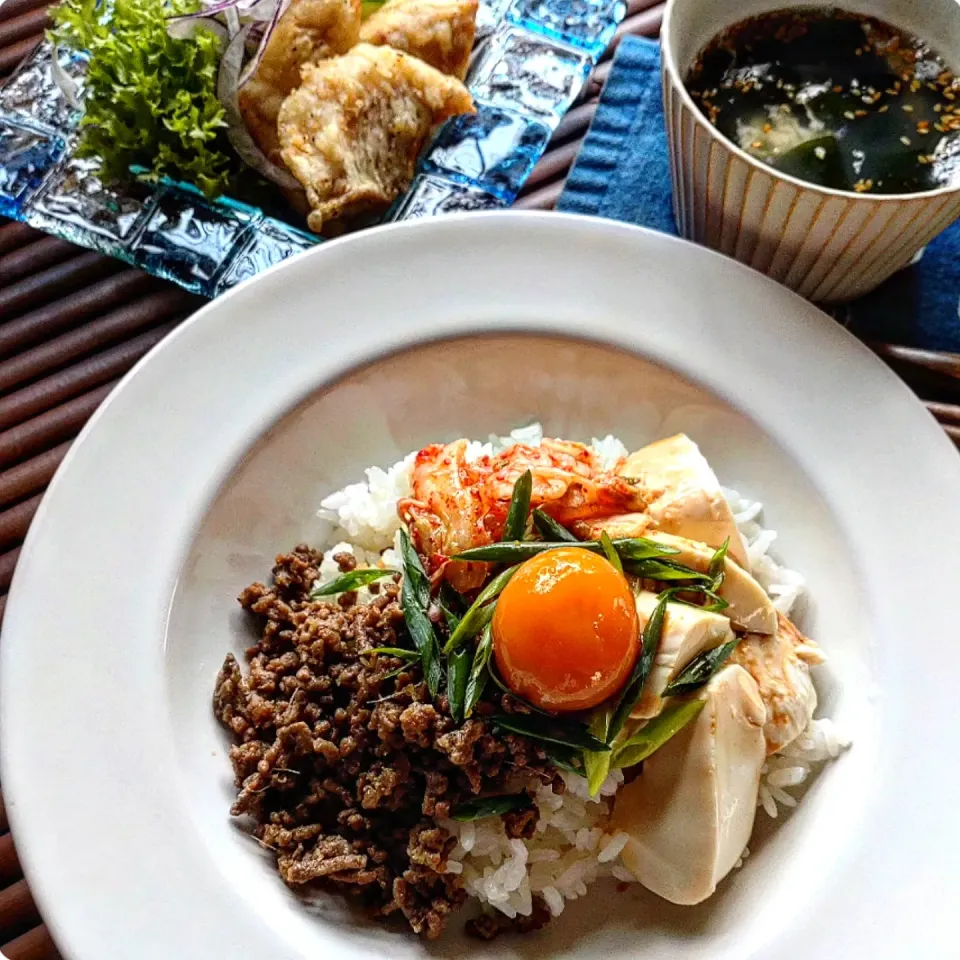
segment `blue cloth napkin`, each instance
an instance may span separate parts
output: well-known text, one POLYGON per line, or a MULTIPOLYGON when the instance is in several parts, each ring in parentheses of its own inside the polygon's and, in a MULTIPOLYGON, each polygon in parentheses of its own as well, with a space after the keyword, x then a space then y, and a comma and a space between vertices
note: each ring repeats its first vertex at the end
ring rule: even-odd
MULTIPOLYGON (((661 93, 659 45, 647 39, 628 37, 621 41, 595 116, 557 206, 562 211, 595 215, 633 223, 676 234, 671 205, 669 168, 661 93)), ((936 350, 960 352, 960 221, 934 240, 914 265, 898 273, 870 295, 834 310, 838 319, 860 337, 936 350)))

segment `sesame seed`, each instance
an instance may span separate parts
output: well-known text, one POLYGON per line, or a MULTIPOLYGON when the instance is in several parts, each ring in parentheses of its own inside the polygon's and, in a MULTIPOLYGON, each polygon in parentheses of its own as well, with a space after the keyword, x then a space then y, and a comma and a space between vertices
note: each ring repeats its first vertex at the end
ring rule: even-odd
POLYGON ((818 146, 814 148, 814 153, 817 159, 824 160, 826 156, 826 149, 822 146, 818 146))
POLYGON ((906 136, 901 136, 900 139, 901 143, 902 143, 906 146, 910 146, 911 144, 911 140, 906 136))
POLYGON ((907 112, 911 112, 915 111, 913 106, 908 104, 903 104, 902 107, 903 111, 907 112))
POLYGON ((844 112, 843 116, 847 119, 851 120, 855 119, 855 114, 851 111, 844 111, 844 112))

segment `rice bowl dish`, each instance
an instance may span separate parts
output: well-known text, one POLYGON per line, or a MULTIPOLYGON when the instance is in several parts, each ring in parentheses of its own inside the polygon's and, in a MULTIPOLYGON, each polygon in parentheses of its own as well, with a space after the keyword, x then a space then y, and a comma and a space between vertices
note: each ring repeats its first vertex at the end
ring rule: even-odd
POLYGON ((828 718, 813 718, 817 696, 809 672, 825 655, 792 624, 802 616, 804 579, 770 554, 777 533, 762 526, 762 505, 721 486, 694 444, 681 434, 632 453, 612 435, 583 445, 548 439, 535 423, 502 437, 431 445, 391 466, 367 468, 366 478, 324 498, 318 511, 326 527, 317 541, 278 558, 273 585, 254 584, 240 599, 264 629, 246 675, 230 656, 217 680, 216 713, 236 741, 231 753, 240 794, 234 808, 260 843, 274 851, 282 879, 301 894, 337 890, 356 896, 378 916, 402 916, 417 933, 436 937, 452 910, 471 900, 483 907, 467 928, 480 937, 539 928, 602 877, 641 884, 675 903, 700 903, 746 858, 755 809, 772 818, 795 805, 809 776, 848 745, 828 718), (534 583, 556 578, 551 562, 603 580, 602 610, 604 655, 582 685, 544 667, 542 650, 530 659, 531 592, 521 592, 527 569, 534 583), (325 655, 308 664, 303 634, 327 644, 325 655), (408 582, 423 576, 420 613, 413 611, 408 582), (400 837, 388 836, 383 822, 410 814, 400 837), (479 757, 462 754, 467 729, 477 732, 479 757), (424 765, 426 779, 396 759, 404 753, 424 765), (349 704, 339 692, 344 678, 353 686, 349 704), (423 652, 425 630, 440 656, 423 652), (689 840, 690 851, 679 853, 676 836, 689 840), (443 486, 450 465, 459 485, 443 486))

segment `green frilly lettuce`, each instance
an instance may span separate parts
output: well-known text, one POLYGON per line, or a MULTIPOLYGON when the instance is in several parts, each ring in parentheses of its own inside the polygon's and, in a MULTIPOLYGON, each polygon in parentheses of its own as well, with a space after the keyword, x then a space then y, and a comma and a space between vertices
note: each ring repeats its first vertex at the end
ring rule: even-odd
POLYGON ((131 166, 146 169, 146 179, 157 180, 164 176, 193 183, 210 197, 223 192, 237 166, 225 136, 227 121, 216 91, 222 41, 211 31, 199 28, 190 39, 176 39, 168 36, 166 18, 196 11, 196 0, 115 0, 103 5, 94 0, 66 0, 50 12, 55 26, 49 35, 55 43, 90 53, 90 61, 85 83, 85 109, 77 155, 102 159, 101 175, 107 180, 129 179, 131 166))

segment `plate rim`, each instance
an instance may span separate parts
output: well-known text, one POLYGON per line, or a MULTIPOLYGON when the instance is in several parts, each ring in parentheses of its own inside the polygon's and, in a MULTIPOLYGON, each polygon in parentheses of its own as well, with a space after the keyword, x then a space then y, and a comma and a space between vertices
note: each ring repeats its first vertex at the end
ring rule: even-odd
MULTIPOLYGON (((409 249, 471 234, 482 243, 522 231, 547 238, 569 233, 571 242, 610 241, 636 245, 640 253, 645 245, 673 247, 681 258, 714 264, 742 283, 766 290, 774 300, 791 304, 806 318, 820 317, 818 334, 797 326, 783 332, 792 344, 818 336, 847 353, 865 375, 884 385, 886 407, 897 407, 916 427, 911 441, 924 444, 924 455, 936 461, 943 474, 937 480, 943 487, 951 476, 960 481, 960 462, 951 443, 912 392, 868 348, 801 298, 740 264, 683 240, 634 226, 568 214, 501 211, 387 225, 325 244, 277 265, 201 308, 136 364, 81 431, 51 483, 24 544, 10 591, 0 646, 0 767, 11 823, 18 836, 20 858, 36 900, 57 942, 71 949, 74 938, 56 896, 49 856, 38 849, 33 839, 43 827, 34 813, 19 802, 20 794, 28 796, 37 790, 27 782, 29 762, 24 727, 30 724, 14 712, 10 704, 24 701, 24 693, 10 685, 25 680, 33 642, 28 631, 30 591, 40 594, 36 583, 43 578, 50 524, 66 523, 55 516, 77 462, 97 455, 91 449, 115 416, 123 417, 133 386, 140 383, 146 371, 171 363, 190 337, 201 336, 217 316, 241 315, 271 284, 276 290, 282 279, 309 286, 312 260, 316 260, 318 273, 336 258, 359 261, 367 255, 363 248, 392 243, 399 250, 402 238, 391 239, 394 234, 409 234, 404 243, 409 249)), ((656 337, 656 332, 645 328, 608 338, 611 332, 593 321, 581 332, 584 337, 636 352, 639 340, 656 337)), ((424 323, 413 343, 475 329, 476 319, 452 322, 447 328, 424 323)), ((546 325, 533 327, 528 319, 508 328, 487 326, 502 332, 527 329, 537 333, 557 333, 546 325)), ((693 380, 717 392, 711 379, 694 375, 693 380)), ((369 360, 394 350, 389 346, 368 353, 369 360)), ((263 433, 264 422, 255 422, 250 440, 263 433)), ((221 483, 219 478, 207 495, 198 497, 209 502, 221 483)), ((91 953, 77 952, 78 960, 93 960, 91 953)), ((683 365, 672 367, 688 377, 691 372, 683 365)), ((281 411, 302 400, 296 395, 281 411)), ((738 403, 751 416, 754 412, 748 405, 738 403)))

